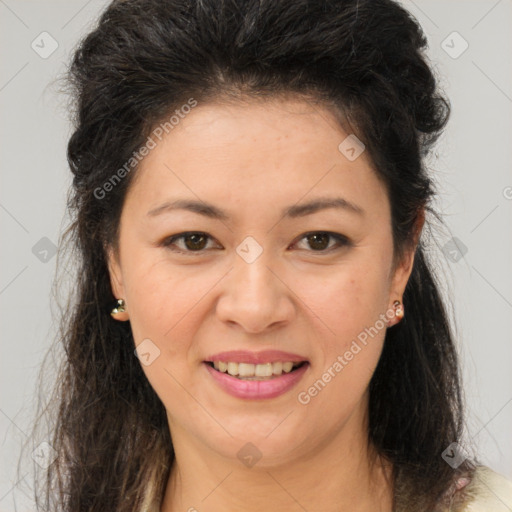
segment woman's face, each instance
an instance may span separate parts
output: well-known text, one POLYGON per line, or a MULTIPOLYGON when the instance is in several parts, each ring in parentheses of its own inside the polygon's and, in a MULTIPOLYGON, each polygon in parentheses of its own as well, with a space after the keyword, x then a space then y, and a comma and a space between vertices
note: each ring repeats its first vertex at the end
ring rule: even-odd
POLYGON ((118 257, 112 253, 109 260, 114 295, 125 300, 128 312, 119 319, 129 319, 145 374, 166 408, 174 443, 187 439, 206 450, 234 458, 256 449, 263 455, 259 465, 283 463, 304 456, 343 433, 364 436, 364 420, 367 407, 367 388, 380 355, 387 326, 397 323, 392 311, 393 300, 401 299, 412 264, 411 252, 397 268, 393 268, 393 245, 389 202, 384 186, 370 166, 368 157, 339 127, 328 111, 301 101, 265 101, 237 105, 199 104, 159 141, 141 163, 126 198, 121 217, 118 257), (290 363, 305 363, 288 373, 290 363), (225 373, 226 365, 229 373, 241 372, 245 379, 225 373))

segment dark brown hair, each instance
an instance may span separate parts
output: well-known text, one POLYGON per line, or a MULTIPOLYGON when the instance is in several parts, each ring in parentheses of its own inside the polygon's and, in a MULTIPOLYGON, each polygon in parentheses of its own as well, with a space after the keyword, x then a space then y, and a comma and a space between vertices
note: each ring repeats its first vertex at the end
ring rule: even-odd
MULTIPOLYGON (((440 93, 425 55, 426 39, 415 19, 393 0, 117 0, 107 6, 95 28, 78 44, 68 73, 74 100, 74 131, 68 144, 68 160, 74 179, 68 207, 74 221, 62 239, 78 262, 75 291, 63 319, 62 342, 65 354, 52 400, 56 417, 52 445, 59 456, 46 472, 46 493, 37 492, 38 510, 76 512, 124 512, 142 510, 161 501, 174 453, 164 407, 146 377, 136 356, 129 323, 114 322, 108 314, 114 304, 104 250, 116 243, 124 197, 136 171, 136 165, 102 198, 97 191, 142 147, 154 127, 192 97, 200 104, 220 98, 272 97, 288 94, 330 106, 365 145, 376 172, 386 185, 391 206, 393 234, 396 256, 413 243, 414 228, 423 209, 435 214, 430 204, 434 189, 424 161, 447 121, 450 106, 440 93)), ((420 238, 412 273, 403 297, 406 315, 401 323, 387 331, 383 352, 370 384, 369 441, 394 466, 395 510, 435 510, 465 464, 455 472, 440 456, 449 444, 460 439, 463 424, 459 369, 447 313, 420 238)))

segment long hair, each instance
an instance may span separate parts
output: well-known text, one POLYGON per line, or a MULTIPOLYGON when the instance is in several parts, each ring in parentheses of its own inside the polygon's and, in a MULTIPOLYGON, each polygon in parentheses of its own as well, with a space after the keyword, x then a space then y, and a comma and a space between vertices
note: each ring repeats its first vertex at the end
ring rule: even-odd
MULTIPOLYGON (((51 401, 55 417, 51 444, 57 456, 44 475, 44 492, 36 491, 38 510, 70 512, 132 512, 156 508, 162 499, 174 454, 164 407, 145 376, 135 355, 130 324, 113 321, 109 314, 114 303, 106 261, 106 247, 116 245, 121 210, 126 192, 137 172, 137 166, 125 167, 146 141, 153 128, 192 98, 199 104, 219 98, 241 99, 291 94, 327 106, 364 142, 377 176, 385 183, 391 206, 393 241, 397 259, 413 241, 415 225, 422 210, 432 211, 433 182, 424 161, 449 118, 449 103, 442 95, 424 53, 428 42, 415 19, 393 0, 115 0, 105 9, 93 30, 78 44, 69 67, 68 81, 74 102, 74 129, 66 152, 74 180, 67 205, 73 221, 61 241, 77 264, 74 289, 63 317, 60 340, 64 354, 51 401), (123 178, 105 193, 104 184, 124 165, 123 178)), ((443 450, 460 439, 463 422, 459 369, 448 315, 421 239, 404 296, 405 320, 387 331, 381 358, 370 383, 368 441, 393 464, 395 510, 435 510, 459 473, 470 466, 463 463, 456 472, 442 458, 443 450)))

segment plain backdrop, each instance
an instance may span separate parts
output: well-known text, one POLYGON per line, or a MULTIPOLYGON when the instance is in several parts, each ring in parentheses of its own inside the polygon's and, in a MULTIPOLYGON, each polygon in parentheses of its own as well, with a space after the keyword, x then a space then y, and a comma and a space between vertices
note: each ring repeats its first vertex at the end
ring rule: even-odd
MULTIPOLYGON (((452 106, 452 118, 429 166, 433 168, 439 193, 438 205, 449 229, 438 231, 430 253, 445 265, 445 289, 453 298, 464 377, 468 414, 468 440, 476 446, 481 461, 512 479, 512 236, 512 43, 510 27, 512 8, 511 0, 404 0, 404 4, 416 17, 429 37, 429 55, 452 106)), ((107 2, 100 0, 48 0, 42 1, 0 0, 0 108, 1 174, 0 215, 1 237, 0 293, 2 349, 0 373, 0 511, 32 510, 29 467, 16 472, 21 443, 25 441, 37 399, 36 376, 56 330, 50 308, 50 292, 56 265, 55 251, 62 228, 70 176, 65 156, 67 140, 71 132, 67 114, 67 98, 60 94, 55 81, 64 71, 76 42, 90 29, 107 2)), ((33 448, 46 439, 38 439, 33 448)))

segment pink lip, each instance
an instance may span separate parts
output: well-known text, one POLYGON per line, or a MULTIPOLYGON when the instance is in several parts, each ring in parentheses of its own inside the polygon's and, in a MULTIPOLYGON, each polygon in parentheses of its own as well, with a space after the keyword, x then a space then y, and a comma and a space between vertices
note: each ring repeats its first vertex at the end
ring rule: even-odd
MULTIPOLYGON (((207 363, 203 363, 207 370, 221 388, 229 394, 238 398, 247 399, 264 399, 273 398, 283 394, 292 388, 302 377, 309 367, 308 362, 292 372, 277 376, 269 380, 255 381, 242 380, 225 373, 217 371, 207 363)), ((233 359, 228 360, 235 362, 233 359)))
POLYGON ((238 351, 231 351, 219 353, 211 356, 204 361, 214 362, 217 361, 256 364, 262 364, 270 362, 302 362, 308 360, 304 357, 296 354, 273 350, 269 350, 258 352, 253 352, 240 350, 238 351))

